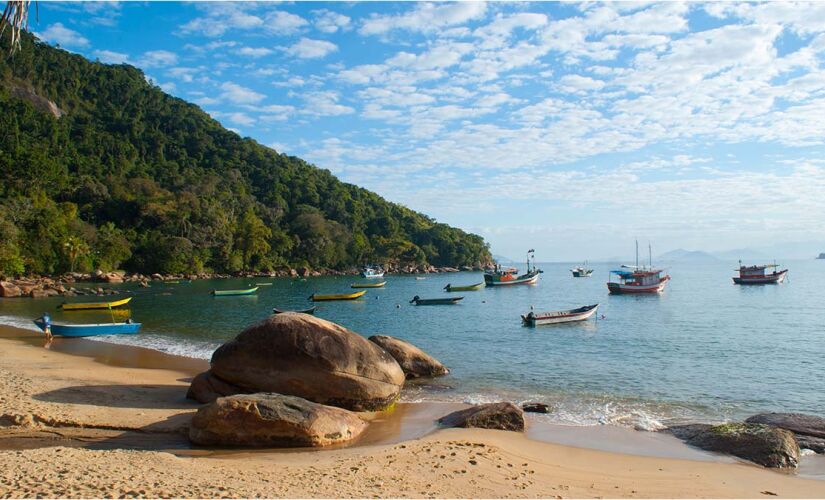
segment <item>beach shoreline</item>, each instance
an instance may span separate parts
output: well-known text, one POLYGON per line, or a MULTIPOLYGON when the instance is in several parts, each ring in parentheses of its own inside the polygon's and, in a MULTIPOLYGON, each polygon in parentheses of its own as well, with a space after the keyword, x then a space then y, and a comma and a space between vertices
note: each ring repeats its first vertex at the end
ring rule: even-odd
POLYGON ((42 337, 30 331, 4 326, 0 328, 0 370, 2 414, 0 418, 0 496, 181 496, 188 497, 249 496, 330 497, 342 496, 421 497, 596 497, 754 497, 772 494, 793 497, 825 497, 825 481, 802 478, 694 450, 666 436, 606 426, 592 429, 542 425, 532 420, 525 435, 496 431, 437 428, 433 420, 457 407, 453 404, 400 404, 394 413, 377 417, 366 434, 355 445, 319 450, 209 450, 190 446, 185 437, 188 421, 199 405, 184 398, 189 379, 207 365, 203 360, 184 358, 142 348, 58 338, 45 350, 42 337), (607 444, 610 451, 592 449, 598 443, 607 444))

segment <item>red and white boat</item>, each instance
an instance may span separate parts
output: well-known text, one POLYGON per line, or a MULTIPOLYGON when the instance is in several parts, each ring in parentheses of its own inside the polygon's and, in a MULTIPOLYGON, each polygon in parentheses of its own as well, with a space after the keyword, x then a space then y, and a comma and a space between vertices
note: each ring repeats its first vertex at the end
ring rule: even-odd
POLYGON ((779 271, 774 270, 779 267, 776 264, 766 265, 742 266, 740 260, 739 277, 732 277, 735 284, 743 285, 758 284, 778 284, 783 282, 788 272, 786 269, 779 271), (766 269, 775 269, 770 273, 766 273, 766 269))
POLYGON ((636 242, 636 266, 627 266, 623 265, 621 269, 611 271, 610 280, 607 284, 610 294, 650 294, 661 293, 664 289, 667 282, 671 279, 669 275, 662 275, 664 270, 652 267, 652 253, 651 251, 650 264, 647 268, 638 266, 638 242, 636 242), (616 281, 613 280, 613 276, 616 276, 616 281))
POLYGON ((523 323, 528 326, 533 326, 564 323, 587 320, 597 312, 599 304, 594 304, 569 310, 549 312, 537 313, 531 311, 526 315, 522 315, 523 323))

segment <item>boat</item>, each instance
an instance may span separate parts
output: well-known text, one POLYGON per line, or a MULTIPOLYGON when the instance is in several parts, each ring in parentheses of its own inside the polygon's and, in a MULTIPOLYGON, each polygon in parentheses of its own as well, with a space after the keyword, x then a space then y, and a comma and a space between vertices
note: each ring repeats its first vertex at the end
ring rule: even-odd
POLYGON ((347 294, 330 294, 324 295, 314 294, 309 297, 309 300, 316 301, 328 301, 347 300, 351 300, 358 299, 366 293, 366 290, 362 290, 360 291, 347 294))
MULTIPOLYGON (((141 327, 141 323, 137 323, 127 320, 126 322, 116 323, 90 324, 62 324, 51 323, 50 330, 53 335, 68 337, 84 337, 102 335, 125 334, 137 334, 141 327)), ((45 331, 45 322, 42 317, 34 320, 34 322, 40 329, 45 331)))
POLYGON ((383 278, 384 276, 384 271, 380 267, 366 266, 361 273, 362 277, 370 279, 383 278))
POLYGON ((386 285, 386 281, 380 281, 382 282, 372 283, 353 283, 351 284, 351 288, 355 289, 360 288, 380 288, 386 285))
POLYGON ((517 268, 503 268, 497 264, 493 270, 484 273, 485 285, 489 287, 496 286, 504 286, 524 284, 535 284, 538 280, 539 276, 543 271, 536 268, 535 263, 534 250, 530 249, 527 253, 527 272, 519 276, 517 268), (532 267, 531 264, 531 256, 532 258, 532 267))
POLYGON ((258 286, 252 288, 243 290, 214 290, 210 293, 215 296, 228 296, 247 295, 251 295, 256 293, 258 289, 258 286))
POLYGON ((597 311, 599 304, 593 304, 574 309, 558 311, 537 313, 531 311, 526 315, 521 316, 523 323, 528 326, 535 326, 573 322, 586 320, 595 314, 597 311))
POLYGON ((307 309, 301 310, 282 310, 277 308, 273 308, 273 314, 294 313, 298 313, 314 315, 316 308, 315 306, 312 307, 307 309))
POLYGON ((577 267, 570 270, 574 277, 589 277, 593 274, 593 269, 587 268, 587 261, 580 266, 577 267))
POLYGON ((255 283, 255 286, 271 286, 274 284, 271 282, 264 282, 260 283, 255 283))
POLYGON ((484 282, 475 284, 460 286, 453 286, 450 284, 444 287, 444 290, 448 292, 471 291, 475 291, 480 289, 484 286, 484 282))
POLYGON ((416 276, 415 279, 418 280, 425 280, 426 278, 427 277, 416 276))
POLYGON ((662 276, 664 270, 652 267, 652 251, 649 244, 650 259, 649 266, 639 266, 638 249, 638 240, 636 243, 636 266, 622 265, 620 269, 610 271, 610 280, 607 284, 608 289, 611 294, 638 294, 649 293, 647 294, 659 293, 663 291, 667 282, 671 279, 669 275, 662 276), (618 280, 613 281, 614 274, 618 280))
POLYGON ((59 306, 64 311, 86 310, 97 309, 110 309, 123 306, 129 303, 133 297, 128 297, 123 299, 115 301, 84 303, 67 303, 65 302, 59 306))
POLYGON ((448 305, 455 304, 465 297, 452 297, 429 299, 422 299, 416 295, 410 302, 418 306, 425 305, 448 305))
POLYGON ((767 265, 763 265, 743 266, 739 260, 740 267, 736 270, 739 272, 739 277, 733 277, 733 282, 740 285, 761 284, 778 284, 784 282, 789 269, 778 271, 774 270, 780 267, 775 264, 767 265), (773 269, 773 272, 766 274, 766 269, 773 269))

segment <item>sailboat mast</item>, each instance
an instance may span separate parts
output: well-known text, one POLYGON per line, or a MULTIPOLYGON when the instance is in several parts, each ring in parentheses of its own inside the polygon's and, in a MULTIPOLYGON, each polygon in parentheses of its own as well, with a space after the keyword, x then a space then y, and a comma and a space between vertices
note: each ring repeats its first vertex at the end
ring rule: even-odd
POLYGON ((652 270, 652 250, 650 242, 649 243, 649 266, 652 270))
POLYGON ((639 261, 638 244, 638 240, 636 240, 636 258, 635 263, 637 270, 639 266, 639 261))

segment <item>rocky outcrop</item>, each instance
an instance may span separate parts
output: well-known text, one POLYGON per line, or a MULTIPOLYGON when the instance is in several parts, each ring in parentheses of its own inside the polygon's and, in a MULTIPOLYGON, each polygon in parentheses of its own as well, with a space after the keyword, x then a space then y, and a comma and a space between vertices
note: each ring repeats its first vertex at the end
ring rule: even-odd
POLYGON ((752 416, 745 420, 749 423, 763 424, 788 430, 796 434, 811 436, 821 438, 825 438, 825 418, 811 415, 796 413, 765 413, 752 416))
POLYGON ((442 425, 448 427, 494 429, 523 432, 525 428, 524 412, 514 404, 506 402, 478 405, 448 414, 437 421, 442 425))
POLYGON ((10 282, 2 281, 4 282, 0 282, 0 297, 12 298, 16 297, 20 297, 22 294, 20 287, 10 282))
POLYGON ((550 406, 546 404, 542 403, 534 402, 530 402, 522 404, 522 409, 524 412, 537 413, 541 413, 546 414, 550 412, 550 406))
POLYGON ((37 109, 42 112, 50 114, 56 118, 60 118, 65 114, 63 110, 58 107, 56 103, 39 95, 32 89, 30 85, 26 85, 10 81, 6 81, 3 85, 7 86, 11 95, 19 99, 25 100, 29 102, 37 109))
POLYGON ((198 410, 192 420, 188 436, 194 444, 209 446, 283 447, 317 447, 347 442, 359 436, 368 425, 355 414, 343 409, 317 404, 298 397, 267 393, 221 397, 214 402, 198 410))
POLYGON ((762 424, 748 423, 732 423, 719 425, 697 424, 671 427, 667 431, 683 440, 688 444, 705 450, 729 454, 745 459, 770 468, 797 468, 799 461, 799 448, 792 432, 762 424))
POLYGON ((449 369, 437 360, 417 347, 403 340, 389 336, 381 335, 374 335, 368 339, 390 354, 400 366, 404 373, 407 379, 411 379, 423 377, 433 377, 445 375, 449 373, 449 369))
POLYGON ((187 392, 186 397, 202 403, 210 403, 221 397, 237 394, 243 394, 247 392, 241 388, 223 380, 216 376, 209 370, 194 377, 187 392))
POLYGON ((270 317, 247 328, 234 339, 215 350, 211 360, 211 374, 247 392, 270 392, 301 397, 317 403, 331 405, 357 411, 371 411, 385 409, 398 398, 405 376, 397 362, 384 350, 357 334, 341 326, 309 315, 297 313, 285 313, 270 317))

